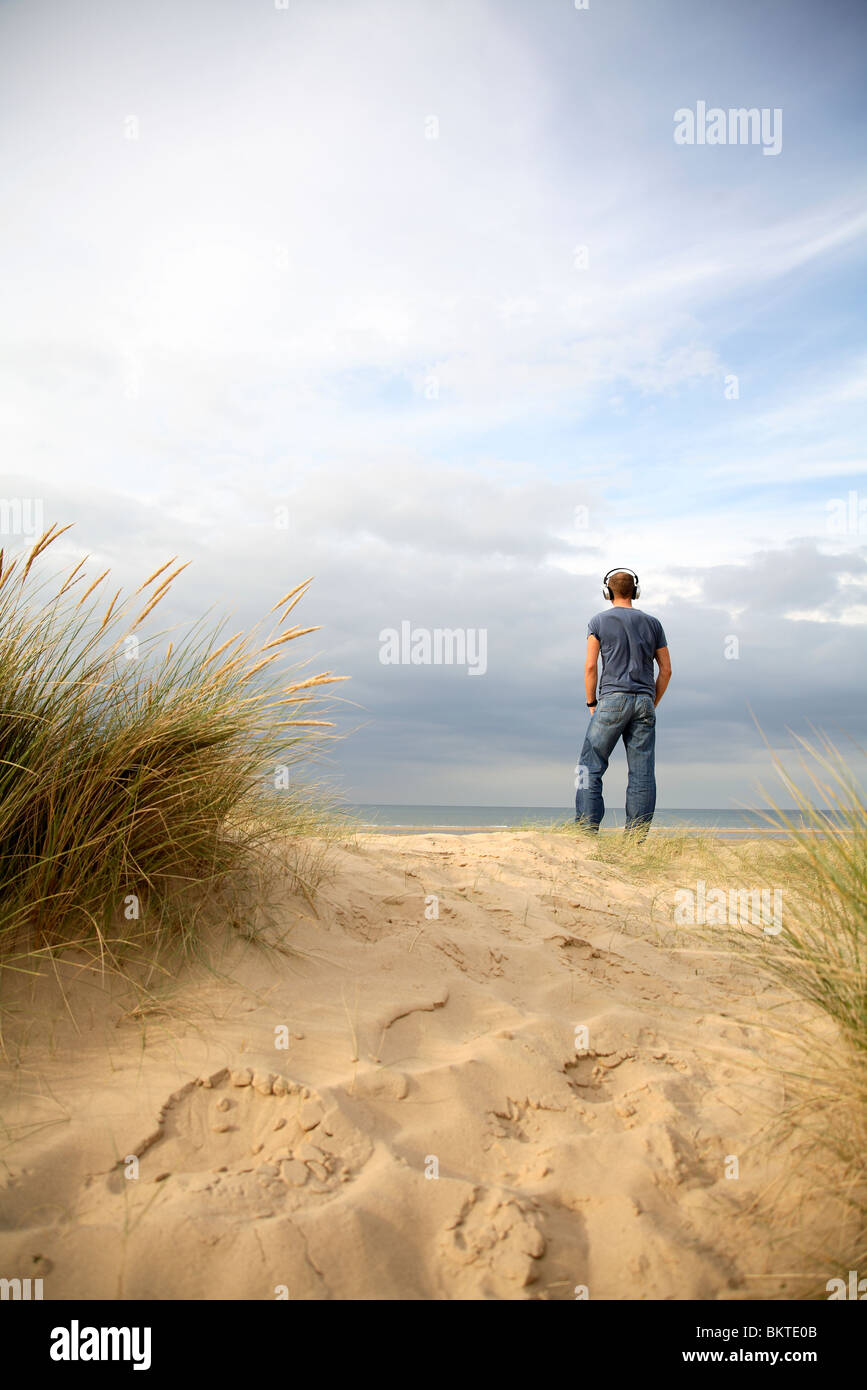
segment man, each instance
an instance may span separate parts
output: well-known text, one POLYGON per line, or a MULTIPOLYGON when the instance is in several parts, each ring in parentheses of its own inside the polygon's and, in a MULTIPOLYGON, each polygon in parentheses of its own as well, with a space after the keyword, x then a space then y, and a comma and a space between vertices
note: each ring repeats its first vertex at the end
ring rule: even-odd
POLYGON ((613 607, 594 616, 589 622, 585 668, 586 703, 592 714, 576 771, 576 824, 596 834, 605 813, 601 782, 614 747, 622 736, 627 755, 626 830, 644 841, 655 809, 655 711, 671 679, 671 664, 665 635, 659 620, 633 607, 633 601, 641 593, 637 573, 627 569, 609 571, 603 580, 603 594, 613 607), (597 672, 600 653, 602 658, 602 676, 597 700, 597 672), (659 667, 654 681, 653 668, 654 658, 659 667))

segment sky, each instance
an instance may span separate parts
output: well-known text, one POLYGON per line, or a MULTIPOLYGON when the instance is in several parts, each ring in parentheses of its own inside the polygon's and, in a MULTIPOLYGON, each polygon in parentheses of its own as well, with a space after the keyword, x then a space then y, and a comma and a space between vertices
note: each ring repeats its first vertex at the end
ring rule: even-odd
MULTIPOLYGON (((659 805, 732 808, 762 804, 762 789, 778 792, 769 758, 824 728, 861 774, 866 735, 867 521, 865 265, 867 258, 867 8, 859 1, 700 0, 382 0, 0 0, 0 164, 5 182, 0 247, 6 285, 0 327, 0 501, 29 500, 47 523, 76 523, 57 546, 64 562, 87 555, 132 588, 173 554, 192 562, 159 612, 161 625, 185 624, 207 609, 253 623, 294 583, 316 576, 297 616, 321 629, 303 640, 311 666, 348 675, 323 775, 353 802, 568 806, 586 718, 583 665, 588 617, 602 609, 601 575, 619 563, 639 571, 642 607, 663 621, 674 675, 657 717, 659 805), (382 662, 383 633, 402 626, 485 634, 486 667, 382 662), (764 110, 778 143, 677 143, 678 111, 764 110)), ((605 785, 610 805, 623 805, 622 750, 605 785)), ((22 545, 10 505, 0 521, 22 545)))

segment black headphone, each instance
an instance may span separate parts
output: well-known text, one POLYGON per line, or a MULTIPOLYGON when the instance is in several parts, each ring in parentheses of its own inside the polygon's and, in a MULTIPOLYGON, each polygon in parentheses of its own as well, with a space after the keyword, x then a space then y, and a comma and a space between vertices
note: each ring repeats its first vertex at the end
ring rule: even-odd
POLYGON ((603 594, 606 600, 612 600, 613 596, 608 585, 608 581, 613 574, 623 572, 629 574, 633 578, 634 584, 634 592, 632 598, 637 599, 640 595, 640 586, 637 574, 632 570, 626 567, 614 567, 605 574, 603 581, 603 594))

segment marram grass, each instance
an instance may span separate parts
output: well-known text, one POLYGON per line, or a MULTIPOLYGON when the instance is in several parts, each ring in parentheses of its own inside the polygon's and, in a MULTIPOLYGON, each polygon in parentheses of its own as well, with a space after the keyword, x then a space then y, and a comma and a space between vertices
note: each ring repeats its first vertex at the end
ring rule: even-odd
POLYGON ((794 1043, 794 1061, 783 1074, 788 1100, 782 1117, 800 1136, 799 1151, 814 1166, 817 1196, 835 1201, 834 1227, 803 1279, 806 1294, 825 1299, 827 1275, 846 1276, 848 1269, 867 1270, 867 920, 867 808, 850 763, 826 736, 813 743, 800 739, 800 777, 794 777, 775 756, 776 771, 796 810, 784 811, 769 796, 767 821, 787 832, 772 882, 783 889, 782 930, 774 936, 734 927, 726 933, 732 950, 775 978, 786 992, 807 1003, 809 1012, 792 1029, 773 1013, 765 1021, 768 1028, 794 1043))
POLYGON ((800 763, 807 785, 796 782, 777 759, 778 772, 797 809, 793 814, 772 805, 774 823, 785 826, 790 850, 785 872, 783 930, 770 948, 763 951, 764 966, 801 997, 810 1001, 837 1025, 846 1044, 867 1059, 867 810, 855 779, 843 755, 825 738, 817 746, 798 739, 802 752, 800 763))
POLYGON ((342 679, 327 671, 288 679, 283 659, 294 641, 315 630, 289 621, 312 581, 297 584, 254 629, 224 636, 197 623, 178 644, 143 635, 143 628, 185 567, 170 560, 147 578, 132 595, 109 591, 107 570, 90 581, 83 560, 61 579, 40 577, 42 556, 67 528, 51 527, 29 551, 10 560, 0 553, 0 964, 70 942, 110 942, 124 918, 147 912, 155 922, 179 886, 216 884, 235 869, 248 866, 256 848, 273 830, 309 829, 310 808, 297 789, 298 773, 333 723, 324 717, 323 689, 342 679))

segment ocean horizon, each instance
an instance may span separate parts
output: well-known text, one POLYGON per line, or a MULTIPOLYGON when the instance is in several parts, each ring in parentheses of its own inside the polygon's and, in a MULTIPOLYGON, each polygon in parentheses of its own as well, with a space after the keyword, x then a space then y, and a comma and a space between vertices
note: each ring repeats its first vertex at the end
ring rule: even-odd
MULTIPOLYGON (((382 833, 398 830, 416 832, 437 829, 472 830, 561 825, 574 821, 574 808, 542 806, 469 806, 381 803, 355 803, 346 807, 347 811, 358 818, 364 830, 382 833)), ((721 832, 772 832, 772 826, 765 814, 759 811, 718 808, 661 808, 656 811, 653 822, 655 829, 710 829, 721 832)), ((606 809, 602 829, 622 828, 626 818, 623 809, 606 809)))

